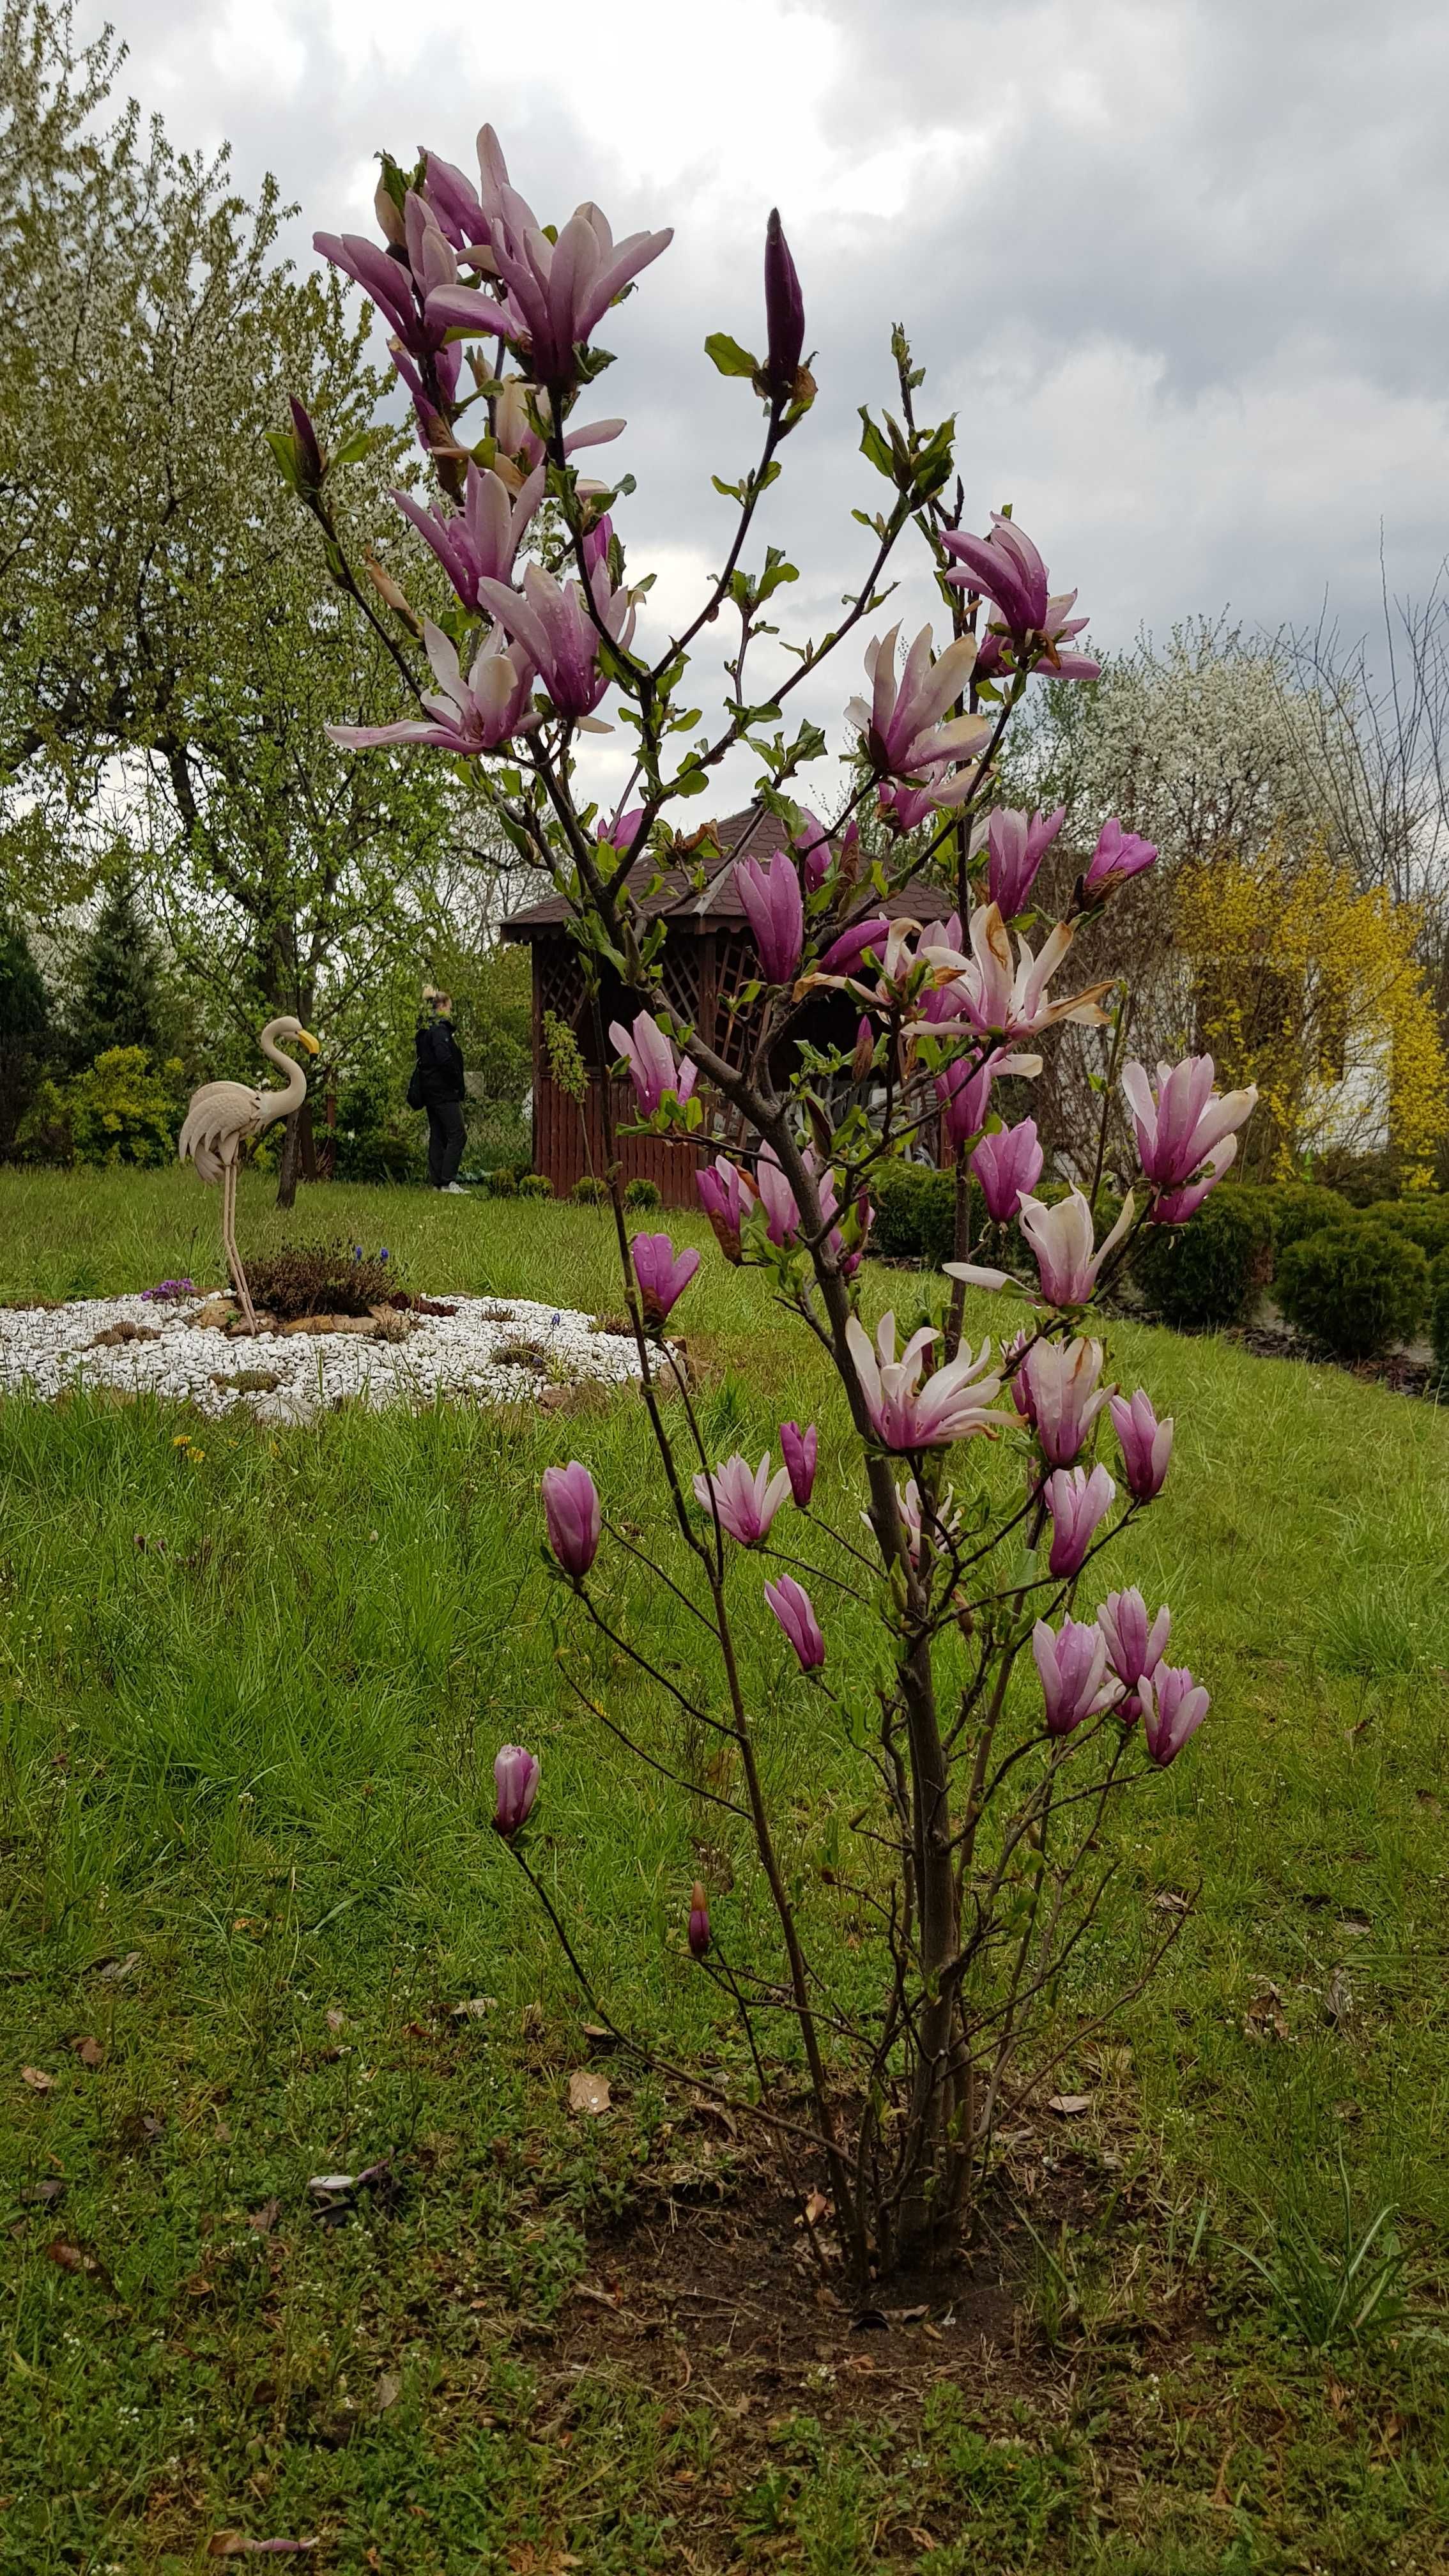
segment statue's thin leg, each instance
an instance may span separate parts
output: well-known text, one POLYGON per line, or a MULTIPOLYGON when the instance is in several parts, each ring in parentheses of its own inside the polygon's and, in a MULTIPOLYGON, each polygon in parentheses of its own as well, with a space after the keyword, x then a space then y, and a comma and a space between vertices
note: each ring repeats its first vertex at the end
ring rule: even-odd
POLYGON ((235 1236, 235 1210, 237 1166, 234 1161, 225 1166, 223 1185, 223 1236, 230 1272, 242 1306, 247 1329, 254 1336, 257 1330, 257 1322, 235 1236))

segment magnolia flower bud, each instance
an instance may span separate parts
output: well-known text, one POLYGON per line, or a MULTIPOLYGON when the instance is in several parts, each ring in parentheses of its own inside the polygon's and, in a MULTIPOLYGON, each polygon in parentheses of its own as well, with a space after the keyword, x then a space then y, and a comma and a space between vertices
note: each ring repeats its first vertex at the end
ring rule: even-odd
POLYGON ((706 1892, 703 1884, 697 1881, 693 1883, 687 1931, 688 1943, 692 1956, 702 1958, 710 1948, 711 1934, 706 1892))

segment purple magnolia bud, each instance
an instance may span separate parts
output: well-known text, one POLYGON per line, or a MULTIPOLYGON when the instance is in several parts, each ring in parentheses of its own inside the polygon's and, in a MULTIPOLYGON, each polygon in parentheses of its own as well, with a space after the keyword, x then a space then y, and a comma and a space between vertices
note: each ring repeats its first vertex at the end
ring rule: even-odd
POLYGON ((1059 807, 1050 816, 1003 808, 992 813, 988 826, 987 894, 997 906, 1004 921, 1010 922, 1025 909, 1045 852, 1055 838, 1065 818, 1065 807, 1059 807))
POLYGON ((792 836, 790 847, 799 858, 806 891, 812 893, 818 891, 831 867, 833 855, 826 828, 812 810, 801 807, 801 826, 792 836))
POLYGON ((1037 1622, 1033 1634, 1033 1652, 1043 1690, 1047 1732, 1062 1736, 1112 1704, 1120 1689, 1108 1671, 1108 1643, 1096 1624, 1084 1624, 1067 1617, 1058 1633, 1043 1621, 1037 1622))
POLYGON ((858 1086, 867 1080, 873 1068, 876 1040, 876 1033, 870 1020, 862 1015, 858 1022, 856 1042, 851 1065, 851 1081, 858 1086))
POLYGON ((1148 1681, 1160 1663, 1168 1643, 1171 1624, 1170 1612, 1164 1604, 1149 1625, 1146 1603, 1139 1589, 1135 1587, 1109 1595, 1097 1611, 1097 1622, 1107 1642, 1110 1666, 1128 1694, 1119 1712, 1129 1721, 1136 1716, 1149 1695, 1138 1687, 1148 1681))
POLYGON ((970 1167, 981 1188, 989 1216, 997 1224, 1006 1224, 1016 1216, 1022 1197, 1033 1192, 1044 1168, 1044 1156, 1035 1122, 1028 1118, 1014 1127, 983 1135, 970 1158, 970 1167))
POLYGON ((1174 1442, 1174 1422, 1171 1416, 1159 1424, 1147 1392, 1138 1388, 1129 1401, 1117 1395, 1111 1399, 1110 1411, 1121 1449, 1124 1477, 1130 1496, 1139 1503, 1150 1502, 1163 1489, 1174 1442))
POLYGON ((1152 866, 1158 854, 1157 847, 1139 836, 1126 832, 1118 819, 1112 817, 1103 826, 1083 881, 1083 898, 1090 904, 1101 903, 1121 884, 1152 866))
POLYGON ((320 487, 325 471, 324 458, 314 425, 306 408, 296 396, 288 396, 294 431, 294 449, 300 486, 305 491, 315 491, 320 487))
POLYGON ((1000 1056, 994 1054, 975 1067, 968 1058, 959 1059, 936 1078, 936 1093, 944 1111, 947 1136, 954 1149, 981 1133, 989 1108, 990 1092, 1000 1056))
POLYGON ((601 1512, 598 1494, 589 1471, 576 1460, 565 1468, 551 1467, 543 1471, 541 1486, 550 1550, 563 1570, 577 1582, 590 1570, 597 1552, 601 1527, 601 1512))
POLYGON ((1027 1406, 1045 1459, 1052 1468, 1070 1467, 1079 1456, 1093 1424, 1109 1397, 1099 1384, 1104 1357, 1101 1343, 1087 1338, 1066 1343, 1037 1340, 1019 1369, 1017 1383, 1027 1381, 1018 1405, 1025 1411, 1027 1406))
POLYGON ((703 1167, 695 1174, 698 1194, 721 1249, 729 1262, 737 1267, 741 1261, 741 1229, 756 1199, 756 1193, 750 1179, 726 1158, 720 1155, 711 1167, 703 1167))
POLYGON ((821 971, 827 973, 847 973, 856 967, 867 949, 884 947, 890 928, 889 919, 884 916, 871 916, 853 923, 826 949, 819 962, 821 971))
POLYGON ((768 395, 777 403, 786 403, 792 396, 801 362, 805 326, 803 300, 793 259, 782 231, 777 208, 768 217, 765 252, 764 277, 768 348, 762 375, 768 395))
POLYGON ((710 1948, 711 1934, 706 1892, 702 1882, 695 1881, 692 1887, 687 1930, 688 1945, 694 1958, 702 1958, 710 1948))
POLYGON ((791 983, 800 965, 804 934, 803 900, 799 876, 791 854, 779 850, 765 863, 749 858, 734 863, 734 886, 751 924, 765 980, 774 984, 791 983))
POLYGON ((641 1011, 629 1029, 616 1022, 610 1026, 610 1038, 620 1055, 627 1059, 630 1076, 642 1113, 651 1118, 660 1108, 666 1094, 672 1090, 681 1106, 692 1096, 698 1070, 687 1058, 677 1064, 671 1044, 648 1011, 641 1011))
POLYGON ((1142 1691, 1145 1745, 1150 1758, 1162 1768, 1170 1764, 1207 1716, 1210 1705, 1208 1690, 1197 1684, 1188 1668, 1173 1668, 1160 1663, 1142 1691))
MULTIPOLYGON (((1238 1130, 1250 1116, 1258 1097, 1256 1086, 1222 1095, 1214 1091, 1215 1065, 1212 1056, 1189 1057, 1172 1068, 1160 1063, 1155 1092, 1141 1063, 1130 1061, 1123 1069, 1122 1088, 1132 1112, 1143 1175, 1161 1192, 1176 1199, 1192 1196, 1187 1185, 1197 1185, 1185 1214, 1189 1214, 1236 1159, 1238 1130)), ((1153 1213, 1162 1221, 1160 1200, 1153 1213)), ((1177 1215, 1165 1221, 1185 1221, 1177 1215)))
POLYGON ((1117 1487, 1104 1466, 1097 1464, 1088 1476, 1081 1467, 1058 1470, 1046 1480, 1045 1493, 1053 1528, 1049 1560, 1049 1572, 1058 1579, 1076 1575, 1085 1560, 1097 1529, 1111 1507, 1117 1487))
POLYGON ((632 1238, 630 1248, 646 1324, 659 1329, 701 1265, 699 1252, 692 1247, 675 1257, 672 1239, 666 1234, 647 1235, 640 1233, 632 1238))
POLYGON ((809 1672, 823 1665, 825 1658, 824 1640, 810 1600, 800 1584, 789 1575, 784 1575, 776 1583, 764 1585, 765 1599, 785 1636, 796 1654, 802 1671, 809 1672))
POLYGON ((818 1447, 817 1429, 813 1424, 803 1431, 792 1421, 781 1426, 781 1448, 795 1504, 803 1510, 809 1506, 816 1472, 818 1447))
POLYGON ((540 1777, 540 1765, 537 1758, 520 1745, 504 1744, 495 1758, 496 1805, 493 1821, 494 1830, 511 1839, 523 1826, 534 1804, 540 1777))

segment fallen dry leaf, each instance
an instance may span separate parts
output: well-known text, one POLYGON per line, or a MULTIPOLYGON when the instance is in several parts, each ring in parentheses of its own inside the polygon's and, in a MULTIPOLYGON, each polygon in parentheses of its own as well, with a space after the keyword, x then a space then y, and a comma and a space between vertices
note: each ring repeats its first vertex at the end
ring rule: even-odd
POLYGON ((1094 2097, 1089 2094, 1059 2094, 1048 2098, 1046 2108, 1058 2117, 1077 2117, 1091 2110, 1094 2097))
POLYGON ((55 2089, 56 2078, 45 2071, 29 2065, 23 2065, 20 2071, 23 2082, 32 2089, 43 2094, 55 2089))
POLYGON ((1250 2001, 1243 2016, 1244 2035, 1253 2040, 1287 2041, 1290 2035, 1278 1988, 1271 1983, 1250 2001))
POLYGON ((1353 2013, 1352 1989, 1345 1971, 1340 1967, 1334 1971, 1324 1999, 1324 2017, 1331 2027, 1341 2027, 1351 2020, 1353 2013))
POLYGON ((298 2539, 282 2538, 258 2540, 234 2531, 222 2531, 214 2534, 208 2545, 207 2556, 214 2559, 230 2559, 263 2555, 274 2556, 307 2554, 316 2550, 320 2544, 316 2536, 298 2539))
POLYGON ((334 2032, 338 2031, 345 2025, 345 2014, 339 2008, 330 2008, 325 2015, 327 2026, 334 2032))
POLYGON ((133 1951, 122 1957, 106 1958, 96 1964, 93 1972, 101 1981, 112 1982, 119 1981, 130 1975, 140 1963, 142 1955, 139 1951, 133 1951))
POLYGON ((578 2069, 570 2076, 568 2089, 569 2107, 575 2113, 598 2117, 610 2108, 611 2097, 608 2079, 590 2069, 578 2069))
POLYGON ((97 2268, 95 2259, 78 2246, 63 2240, 54 2240, 46 2248, 47 2257, 60 2268, 72 2273, 93 2273, 97 2268))
POLYGON ((48 2176, 23 2189, 19 2195, 22 2205, 31 2206, 37 2205, 44 2206, 52 2203, 62 2196, 67 2186, 63 2178, 48 2176))
POLYGON ((98 2068, 104 2063, 105 2051, 103 2043, 93 2036, 88 2035, 71 2041, 71 2046, 84 2065, 92 2069, 98 2068))
POLYGON ((811 2190, 804 2203, 801 2220, 797 2221, 813 2228, 829 2214, 830 2206, 828 2198, 816 2187, 811 2190))
POLYGON ((281 2203, 274 2195, 254 2211, 247 2214, 247 2226, 260 2236, 266 2237, 272 2233, 280 2213, 281 2203))
POLYGON ((481 1995, 462 2000, 451 2008, 451 2017, 481 2019, 495 2007, 495 2000, 492 1996, 481 1995))
POLYGON ((1170 1890, 1162 1890, 1152 1900, 1154 1910, 1178 1916, 1186 1915, 1190 1910, 1190 1900, 1178 1892, 1170 1890))
POLYGON ((375 2403, 378 2414, 385 2412, 397 2402, 402 2390, 402 2378, 400 2373, 385 2372, 380 2375, 377 2383, 375 2403))

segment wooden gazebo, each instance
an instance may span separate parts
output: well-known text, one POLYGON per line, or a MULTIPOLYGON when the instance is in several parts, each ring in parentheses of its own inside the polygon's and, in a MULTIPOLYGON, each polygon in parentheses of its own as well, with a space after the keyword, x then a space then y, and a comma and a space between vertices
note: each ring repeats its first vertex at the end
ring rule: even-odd
MULTIPOLYGON (((747 1021, 730 1005, 759 972, 754 943, 733 882, 733 855, 743 839, 751 856, 763 857, 784 845, 784 829, 773 815, 744 813, 714 827, 719 854, 667 871, 652 896, 646 892, 660 872, 652 856, 636 863, 630 882, 644 913, 668 919, 660 976, 671 1008, 721 1054, 737 1061, 746 1041, 747 1021)), ((503 936, 530 944, 532 960, 533 1163, 561 1197, 589 1170, 601 1174, 605 1165, 602 1089, 612 1054, 601 1063, 578 950, 568 932, 568 906, 556 893, 503 924, 503 936), (582 1105, 557 1087, 550 1074, 543 1024, 551 1012, 573 1032, 590 1077, 582 1105)), ((718 1135, 708 1117, 697 1147, 647 1134, 619 1134, 617 1151, 625 1179, 651 1179, 668 1206, 696 1205, 695 1167, 718 1151, 718 1135)), ((843 996, 817 995, 797 1034, 817 1044, 852 1044, 856 1016, 843 996)), ((943 918, 952 908, 944 890, 916 881, 879 909, 924 920, 943 918)), ((618 983, 602 993, 604 1030, 617 1020, 629 1024, 644 1002, 618 983)), ((638 1116, 628 1080, 611 1086, 615 1130, 627 1129, 638 1116)))

